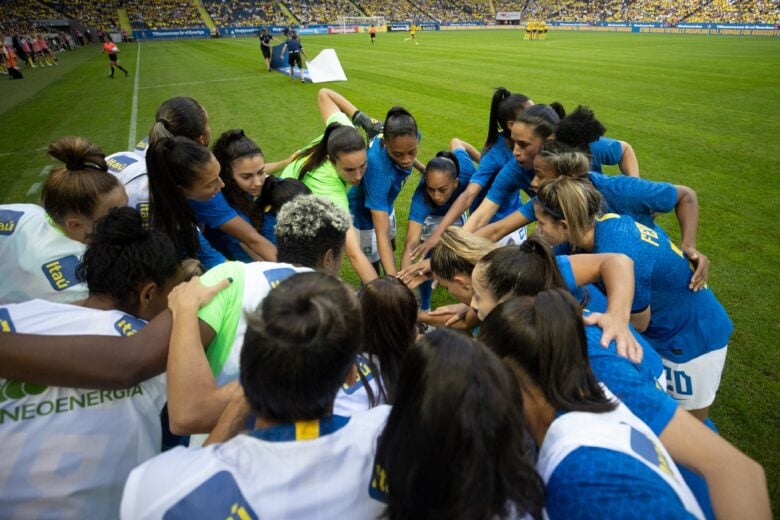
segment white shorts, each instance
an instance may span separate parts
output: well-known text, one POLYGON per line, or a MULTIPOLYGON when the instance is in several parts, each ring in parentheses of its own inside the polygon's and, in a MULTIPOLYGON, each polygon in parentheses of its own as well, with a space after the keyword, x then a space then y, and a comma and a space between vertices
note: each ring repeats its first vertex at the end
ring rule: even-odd
MULTIPOLYGON (((366 230, 358 230, 359 234, 360 246, 363 252, 372 264, 379 261, 380 257, 377 245, 375 229, 374 228, 366 230)), ((389 222, 390 240, 394 239, 396 235, 396 223, 395 210, 389 215, 389 222)))
POLYGON ((684 363, 676 363, 662 358, 666 375, 666 385, 667 393, 677 400, 681 407, 687 410, 695 410, 705 408, 712 405, 719 387, 727 352, 727 346, 716 350, 712 351, 684 363))
MULTIPOLYGON (((438 227, 441 221, 445 217, 441 216, 434 216, 428 215, 425 219, 422 228, 421 241, 427 240, 430 236, 438 227)), ((461 214, 451 225, 461 227, 466 223, 466 213, 461 214)))
POLYGON ((495 243, 501 246, 512 245, 520 245, 526 240, 527 236, 527 230, 525 226, 522 227, 507 235, 495 243))

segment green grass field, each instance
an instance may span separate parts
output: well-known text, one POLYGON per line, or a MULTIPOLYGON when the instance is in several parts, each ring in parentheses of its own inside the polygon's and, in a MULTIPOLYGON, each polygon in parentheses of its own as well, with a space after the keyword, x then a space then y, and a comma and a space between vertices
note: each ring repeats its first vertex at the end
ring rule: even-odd
MULTIPOLYGON (((529 95, 537 102, 561 101, 570 110, 578 104, 589 105, 608 128, 608 135, 631 142, 638 154, 643 178, 689 185, 697 190, 701 207, 699 249, 711 258, 710 283, 736 324, 719 395, 711 414, 724 436, 765 466, 776 512, 780 495, 780 350, 777 345, 780 284, 775 276, 780 250, 777 203, 780 199, 777 160, 780 155, 780 39, 607 33, 551 33, 547 41, 523 41, 521 31, 459 32, 419 33, 419 47, 403 41, 405 34, 380 34, 372 48, 367 35, 303 37, 304 48, 312 58, 323 48, 335 48, 350 81, 326 85, 343 93, 361 109, 380 119, 391 105, 403 105, 417 117, 423 134, 419 157, 424 163, 456 136, 480 146, 484 142, 492 87, 503 86, 529 95)), ((198 99, 209 111, 214 136, 229 128, 242 128, 262 145, 268 160, 276 160, 303 146, 323 129, 314 103, 318 87, 264 71, 256 39, 228 39, 149 43, 122 46, 121 59, 132 75, 109 80, 107 60, 97 46, 59 55, 60 67, 25 70, 26 80, 4 83, 0 100, 0 182, 0 202, 34 201, 41 172, 54 162, 44 153, 49 141, 74 133, 91 139, 109 153, 125 149, 150 128, 157 105, 172 96, 185 95, 198 99)), ((414 181, 410 181, 396 204, 402 236, 414 181)), ((659 219, 672 236, 679 237, 673 214, 659 219)))

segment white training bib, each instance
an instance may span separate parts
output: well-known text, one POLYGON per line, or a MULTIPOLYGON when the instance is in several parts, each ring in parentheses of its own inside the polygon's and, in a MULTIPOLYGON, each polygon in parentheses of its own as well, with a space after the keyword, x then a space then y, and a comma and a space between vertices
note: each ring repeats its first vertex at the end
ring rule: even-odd
MULTIPOLYGON (((0 459, 0 518, 113 518, 117 516, 124 482, 132 469, 161 451, 161 429, 159 415, 165 401, 165 376, 161 375, 128 389, 107 391, 50 387, 0 379, 0 436, 3 440, 3 455, 0 459)), ((135 334, 146 322, 119 311, 104 311, 40 300, 25 303, 0 307, 0 328, 12 332, 52 335, 94 334, 110 336, 135 334)))
POLYGON ((86 285, 80 282, 76 274, 76 270, 86 249, 85 245, 69 238, 48 218, 43 208, 33 204, 0 205, 0 304, 9 303, 17 303, 37 298, 61 302, 69 302, 85 298, 88 295, 86 285))

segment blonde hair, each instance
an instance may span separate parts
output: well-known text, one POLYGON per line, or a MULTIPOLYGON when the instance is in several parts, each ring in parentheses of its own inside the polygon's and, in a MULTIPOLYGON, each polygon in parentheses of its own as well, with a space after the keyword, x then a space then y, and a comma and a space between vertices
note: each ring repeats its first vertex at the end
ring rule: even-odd
POLYGON ((577 179, 585 177, 590 169, 590 162, 587 155, 557 141, 552 141, 543 145, 538 155, 543 160, 545 165, 552 170, 556 177, 565 176, 571 177, 577 179))
POLYGON ((456 226, 451 226, 445 230, 438 245, 433 249, 431 257, 431 269, 437 277, 447 280, 453 280, 455 275, 464 273, 470 275, 474 267, 484 255, 500 246, 483 237, 477 236, 456 226))
POLYGON ((589 181, 562 176, 556 179, 549 181, 542 185, 537 194, 537 203, 540 209, 548 216, 557 221, 565 220, 567 224, 570 243, 574 246, 581 245, 587 232, 593 228, 595 219, 602 211, 603 200, 601 195, 589 181))

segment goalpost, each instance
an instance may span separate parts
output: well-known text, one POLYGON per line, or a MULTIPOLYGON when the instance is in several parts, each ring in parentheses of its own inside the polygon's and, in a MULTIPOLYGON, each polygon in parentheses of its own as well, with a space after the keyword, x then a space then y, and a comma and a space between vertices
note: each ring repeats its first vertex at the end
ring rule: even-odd
POLYGON ((357 28, 362 26, 366 28, 365 30, 373 24, 379 32, 386 32, 386 21, 384 16, 360 16, 356 17, 352 16, 344 16, 339 18, 339 23, 343 34, 350 32, 360 32, 357 28))

